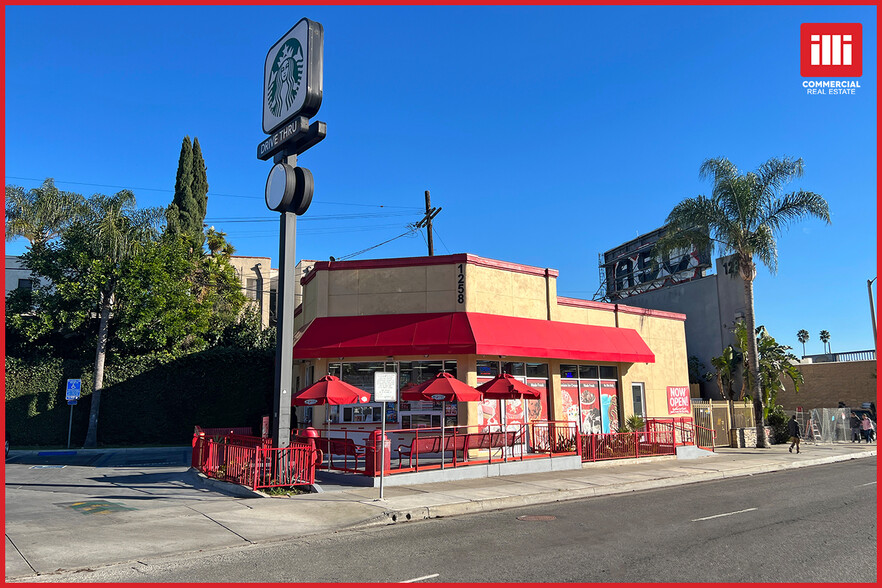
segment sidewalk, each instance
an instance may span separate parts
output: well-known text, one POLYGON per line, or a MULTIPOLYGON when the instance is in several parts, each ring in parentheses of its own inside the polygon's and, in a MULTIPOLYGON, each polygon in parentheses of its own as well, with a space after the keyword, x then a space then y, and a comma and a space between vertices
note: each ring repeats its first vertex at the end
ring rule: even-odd
MULTIPOLYGON (((669 457, 623 460, 586 464, 579 470, 518 475, 384 488, 384 499, 380 501, 377 487, 325 485, 322 492, 287 497, 237 498, 209 490, 229 491, 233 485, 205 479, 191 470, 179 467, 170 473, 176 477, 175 493, 157 491, 153 501, 135 500, 131 494, 99 494, 133 510, 60 521, 57 515, 52 529, 34 529, 40 525, 7 522, 6 578, 32 582, 38 573, 44 581, 60 581, 74 571, 132 561, 152 561, 255 544, 293 539, 318 534, 426 519, 622 493, 806 467, 877 455, 875 445, 840 444, 803 444, 802 454, 788 453, 786 444, 764 449, 718 448, 714 456, 686 460, 669 457)), ((76 574, 73 580, 88 581, 87 574, 76 574)))

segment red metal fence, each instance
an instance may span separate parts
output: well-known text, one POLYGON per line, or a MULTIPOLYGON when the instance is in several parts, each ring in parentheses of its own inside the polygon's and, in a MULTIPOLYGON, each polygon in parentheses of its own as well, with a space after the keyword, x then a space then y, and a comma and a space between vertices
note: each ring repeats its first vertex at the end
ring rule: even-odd
MULTIPOLYGON (((467 426, 445 427, 442 447, 441 428, 395 429, 387 431, 387 460, 383 471, 388 475, 411 472, 570 455, 581 455, 581 440, 575 423, 567 421, 543 421, 522 425, 508 425, 505 430, 498 426, 467 426)), ((312 440, 325 457, 321 467, 325 469, 374 476, 380 475, 383 451, 379 431, 355 431, 344 429, 321 429, 312 440)), ((308 444, 310 437, 297 436, 294 440, 308 444)))
POLYGON ((197 431, 194 435, 191 465, 208 477, 249 487, 253 489, 314 484, 316 449, 304 443, 293 443, 287 448, 271 448, 271 441, 256 437, 237 435, 227 435, 222 439, 216 440, 208 437, 197 426, 197 431))
POLYGON ((655 432, 642 431, 619 433, 582 435, 582 461, 597 461, 613 459, 635 458, 676 454, 676 448, 672 432, 655 432))
POLYGON ((715 445, 716 431, 710 428, 696 425, 691 417, 665 417, 661 418, 647 418, 645 427, 647 431, 656 433, 669 432, 673 434, 676 445, 694 445, 700 448, 714 451, 715 445))

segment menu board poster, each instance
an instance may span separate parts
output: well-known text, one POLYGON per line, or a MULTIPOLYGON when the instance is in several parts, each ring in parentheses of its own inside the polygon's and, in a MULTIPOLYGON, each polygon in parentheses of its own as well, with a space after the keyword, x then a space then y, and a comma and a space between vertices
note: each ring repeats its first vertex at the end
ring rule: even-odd
POLYGON ((563 419, 569 421, 579 423, 579 389, 577 380, 561 380, 561 397, 562 403, 563 419))
POLYGON ((619 427, 617 394, 617 387, 616 382, 610 381, 600 381, 601 415, 601 422, 603 433, 614 433, 618 432, 619 427))
POLYGON ((582 380, 580 383, 579 398, 581 413, 581 434, 601 433, 601 420, 599 383, 596 381, 590 381, 582 380))
POLYGON ((691 409, 690 391, 688 386, 667 386, 668 410, 669 414, 691 414, 691 409))
POLYGON ((527 385, 539 391, 540 395, 539 399, 531 399, 527 400, 527 410, 530 421, 534 421, 549 420, 547 384, 547 379, 527 379, 527 385))

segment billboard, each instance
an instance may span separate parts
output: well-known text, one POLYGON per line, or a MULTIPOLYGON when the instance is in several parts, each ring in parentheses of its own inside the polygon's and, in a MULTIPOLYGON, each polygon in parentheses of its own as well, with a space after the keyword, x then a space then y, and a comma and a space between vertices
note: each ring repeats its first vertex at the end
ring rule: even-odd
POLYGON ((678 250, 672 253, 665 259, 659 258, 655 251, 655 244, 665 233, 668 228, 662 227, 603 253, 600 260, 602 300, 611 301, 619 300, 629 296, 704 277, 711 266, 711 250, 701 251, 694 247, 686 250, 678 250))

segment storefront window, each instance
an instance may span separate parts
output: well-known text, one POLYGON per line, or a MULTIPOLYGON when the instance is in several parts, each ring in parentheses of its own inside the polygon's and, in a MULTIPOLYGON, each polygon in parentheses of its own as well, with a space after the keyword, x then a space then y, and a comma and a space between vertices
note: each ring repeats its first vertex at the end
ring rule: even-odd
MULTIPOLYGON (((339 377, 345 382, 353 385, 373 395, 374 387, 374 373, 378 371, 394 371, 398 372, 399 390, 413 383, 418 384, 430 380, 443 371, 451 374, 456 378, 457 370, 456 361, 440 359, 408 362, 338 362, 329 364, 328 373, 339 377)), ((428 401, 426 402, 402 402, 386 404, 386 423, 401 423, 403 428, 411 428, 440 425, 442 403, 428 401)), ((329 406, 329 418, 332 423, 381 423, 382 403, 329 406)), ((457 414, 456 402, 446 404, 446 421, 448 426, 456 426, 457 414)))
POLYGON ((478 378, 493 378, 499 374, 499 362, 494 360, 478 360, 476 366, 478 378))
POLYGON ((598 366, 593 366, 579 365, 579 379, 598 379, 598 366))
POLYGON ((526 376, 529 378, 548 378, 548 365, 544 363, 526 363, 526 376))
POLYGON ((617 432, 619 427, 619 407, 617 373, 617 366, 606 366, 562 364, 560 368, 561 376, 562 408, 566 419, 579 423, 580 430, 584 434, 617 432))
POLYGON ((525 363, 521 362, 507 362, 502 364, 503 373, 507 373, 513 376, 526 376, 525 363))
MULTIPOLYGON (((345 362, 343 363, 331 363, 328 368, 329 374, 337 376, 343 381, 369 393, 373 396, 374 386, 374 372, 395 371, 395 362, 345 362)), ((332 423, 381 423, 382 403, 368 403, 363 404, 333 406, 329 406, 329 418, 332 423)), ((397 408, 394 403, 387 403, 386 423, 397 422, 397 408)))

